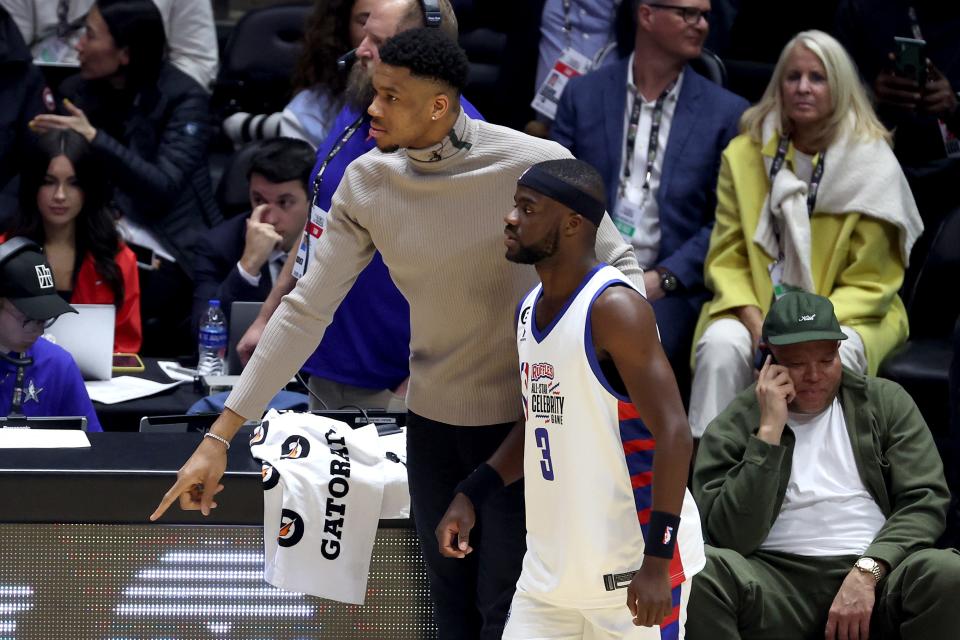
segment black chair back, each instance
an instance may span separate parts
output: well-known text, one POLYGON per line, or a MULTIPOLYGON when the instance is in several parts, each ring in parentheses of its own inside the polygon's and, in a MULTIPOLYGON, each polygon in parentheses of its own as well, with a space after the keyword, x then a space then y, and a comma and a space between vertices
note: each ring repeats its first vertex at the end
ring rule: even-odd
POLYGON ((248 173, 255 154, 260 148, 262 141, 254 141, 242 147, 229 157, 223 169, 222 175, 216 189, 216 198, 221 212, 225 219, 234 217, 250 210, 249 187, 248 173))
POLYGON ((234 27, 227 42, 221 61, 221 68, 214 90, 214 103, 224 114, 239 111, 254 113, 270 113, 282 110, 291 97, 290 78, 302 47, 306 21, 312 8, 309 3, 273 5, 248 11, 234 27))
POLYGON ((726 68, 722 60, 714 53, 706 48, 702 48, 701 54, 698 58, 691 61, 690 65, 696 72, 722 87, 727 87, 727 75, 726 68))
POLYGON ((924 338, 937 338, 948 339, 952 336, 955 323, 960 315, 960 298, 954 294, 960 270, 960 206, 946 214, 937 230, 926 230, 935 232, 927 254, 922 260, 915 284, 904 300, 910 322, 911 339, 924 338))

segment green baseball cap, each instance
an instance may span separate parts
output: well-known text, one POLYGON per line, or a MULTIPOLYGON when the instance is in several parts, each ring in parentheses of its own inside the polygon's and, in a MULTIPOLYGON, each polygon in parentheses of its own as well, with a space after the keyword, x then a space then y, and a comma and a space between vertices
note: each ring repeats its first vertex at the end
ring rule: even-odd
POLYGON ((844 340, 848 337, 842 332, 832 304, 828 298, 805 292, 789 292, 774 302, 765 318, 763 326, 763 337, 765 342, 777 346, 823 340, 844 340))

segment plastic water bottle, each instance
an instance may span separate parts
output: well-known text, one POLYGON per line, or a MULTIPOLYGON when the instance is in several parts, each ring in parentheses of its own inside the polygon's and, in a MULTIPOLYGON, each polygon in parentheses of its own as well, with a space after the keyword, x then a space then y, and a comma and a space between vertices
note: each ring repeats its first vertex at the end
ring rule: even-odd
POLYGON ((209 303, 208 309, 200 325, 198 346, 199 358, 197 371, 199 376, 210 375, 223 375, 225 371, 225 359, 227 344, 227 330, 225 318, 219 300, 213 298, 209 303))

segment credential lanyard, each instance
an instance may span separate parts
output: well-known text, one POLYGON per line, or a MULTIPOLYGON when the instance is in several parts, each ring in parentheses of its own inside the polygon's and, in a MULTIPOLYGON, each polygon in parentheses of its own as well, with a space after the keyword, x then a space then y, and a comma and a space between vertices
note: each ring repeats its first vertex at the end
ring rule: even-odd
POLYGON ((572 4, 572 0, 562 0, 563 22, 562 31, 564 36, 565 46, 566 48, 570 48, 572 44, 572 35, 573 25, 570 17, 570 13, 572 4))
MULTIPOLYGON (((647 151, 647 160, 642 188, 646 195, 649 191, 653 168, 658 155, 659 139, 659 131, 662 120, 663 108, 666 98, 676 85, 675 79, 659 96, 654 106, 651 123, 650 136, 647 151)), ((631 176, 631 167, 639 124, 640 113, 642 108, 642 98, 640 93, 636 90, 627 131, 626 148, 626 156, 624 162, 623 178, 621 182, 621 195, 627 182, 631 176)))
MULTIPOLYGON (((17 370, 12 398, 12 402, 10 414, 11 417, 22 417, 21 410, 23 402, 23 380, 25 376, 25 367, 22 365, 18 365, 17 370)), ((26 353, 20 353, 20 359, 26 358, 26 353)))
POLYGON ((313 185, 313 192, 312 203, 315 207, 318 202, 319 192, 319 188, 322 182, 323 176, 329 164, 362 125, 367 116, 366 114, 361 114, 356 121, 349 126, 341 137, 329 152, 320 166, 314 178, 313 185))
MULTIPOLYGON (((364 113, 361 114, 344 132, 340 138, 328 153, 318 169, 313 181, 312 189, 313 193, 311 200, 312 208, 318 206, 319 194, 319 189, 322 183, 323 177, 329 164, 336 155, 341 151, 344 146, 360 128, 368 116, 364 113)), ((305 247, 310 247, 310 231, 311 220, 309 216, 304 228, 302 243, 305 247)), ((310 256, 310 252, 308 249, 303 257, 303 273, 306 273, 307 264, 310 256)))

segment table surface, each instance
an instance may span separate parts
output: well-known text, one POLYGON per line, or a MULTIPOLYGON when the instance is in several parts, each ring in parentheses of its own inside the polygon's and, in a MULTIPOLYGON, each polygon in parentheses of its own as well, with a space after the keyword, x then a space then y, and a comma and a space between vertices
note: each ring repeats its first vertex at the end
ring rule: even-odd
MULTIPOLYGON (((198 433, 89 433, 91 447, 58 449, 0 449, 0 522, 146 523, 149 515, 175 481, 177 471, 193 452, 203 436, 198 433)), ((182 511, 175 503, 160 523, 262 525, 262 495, 260 466, 252 457, 246 443, 238 438, 229 450, 227 469, 222 481, 227 490, 218 501, 221 506, 206 517, 195 511, 182 511)))
MULTIPOLYGON (((106 431, 116 431, 133 432, 138 431, 141 417, 148 416, 183 414, 196 402, 205 397, 190 383, 184 383, 173 388, 152 396, 110 405, 95 402, 93 403, 102 427, 106 431)), ((121 374, 165 383, 174 382, 161 369, 158 364, 158 358, 142 357, 146 369, 140 373, 125 373, 121 374)))

